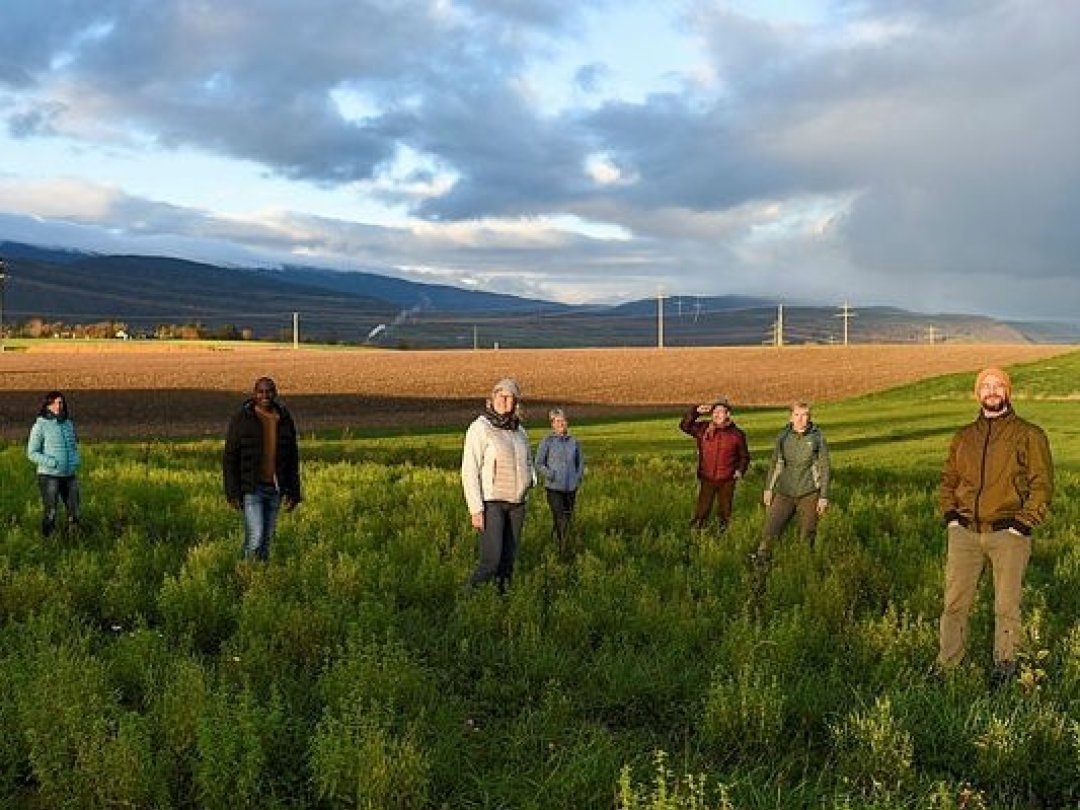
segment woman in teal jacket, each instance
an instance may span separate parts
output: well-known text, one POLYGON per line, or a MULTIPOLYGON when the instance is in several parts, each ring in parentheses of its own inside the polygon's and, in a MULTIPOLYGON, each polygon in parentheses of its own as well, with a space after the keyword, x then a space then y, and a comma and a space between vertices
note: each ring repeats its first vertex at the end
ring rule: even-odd
POLYGON ((57 511, 57 500, 63 500, 66 510, 69 527, 78 527, 80 517, 79 490, 76 472, 80 462, 80 457, 75 429, 64 396, 58 391, 50 391, 45 396, 37 418, 31 429, 27 446, 27 457, 37 465, 37 474, 43 509, 42 534, 47 538, 55 530, 57 511))

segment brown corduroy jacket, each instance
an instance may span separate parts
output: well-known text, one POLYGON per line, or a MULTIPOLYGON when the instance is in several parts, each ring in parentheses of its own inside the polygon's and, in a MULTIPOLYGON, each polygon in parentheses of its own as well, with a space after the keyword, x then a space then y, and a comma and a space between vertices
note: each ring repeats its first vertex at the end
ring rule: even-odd
POLYGON ((1006 414, 988 419, 981 412, 976 420, 960 429, 954 436, 942 475, 939 493, 940 506, 946 523, 956 520, 969 529, 981 532, 1013 528, 1027 535, 1048 516, 1053 490, 1053 466, 1048 439, 1041 428, 1019 417, 1010 409, 1006 414))

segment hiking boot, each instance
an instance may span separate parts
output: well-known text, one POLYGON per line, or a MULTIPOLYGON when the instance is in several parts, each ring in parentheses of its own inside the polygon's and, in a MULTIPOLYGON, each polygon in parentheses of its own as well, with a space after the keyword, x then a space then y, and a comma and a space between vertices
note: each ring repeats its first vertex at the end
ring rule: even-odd
POLYGON ((992 689, 997 690, 1007 686, 1016 679, 1018 671, 1018 667, 1015 661, 1005 661, 996 663, 990 675, 990 685, 992 689))
POLYGON ((950 670, 935 660, 930 666, 926 672, 926 680, 932 683, 939 684, 945 683, 948 677, 950 670))
POLYGON ((751 566, 757 569, 768 569, 771 563, 771 556, 768 551, 758 550, 748 554, 748 560, 751 566))

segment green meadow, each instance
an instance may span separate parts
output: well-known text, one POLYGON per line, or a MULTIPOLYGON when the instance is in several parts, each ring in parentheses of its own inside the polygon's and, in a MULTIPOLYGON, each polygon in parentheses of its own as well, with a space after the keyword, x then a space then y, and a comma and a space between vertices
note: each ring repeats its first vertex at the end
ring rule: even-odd
MULTIPOLYGON (((937 480, 952 431, 975 415, 970 375, 950 376, 814 409, 833 451, 833 502, 813 551, 786 535, 764 586, 747 563, 764 515, 759 499, 773 438, 786 420, 786 410, 735 412, 750 438, 754 466, 737 493, 735 518, 727 533, 691 537, 688 526, 695 490, 693 442, 676 429, 680 413, 626 422, 573 423, 589 462, 575 523, 584 550, 569 564, 555 555, 544 497, 533 497, 512 590, 463 592, 476 552, 457 476, 464 425, 454 431, 305 434, 301 448, 306 501, 283 520, 268 565, 239 562, 240 517, 225 505, 220 484, 220 440, 83 443, 84 530, 42 541, 36 483, 21 442, 0 449, 0 806, 15 808, 641 808, 1060 808, 1080 805, 1080 352, 1013 369, 1016 411, 1047 429, 1056 460, 1057 487, 1052 520, 1038 532, 1025 590, 1026 647, 1018 680, 1000 690, 988 686, 993 609, 985 581, 972 619, 971 654, 959 671, 942 681, 927 674, 936 651, 945 541, 936 507, 937 480)), ((545 432, 543 413, 529 418, 533 446, 545 432)))

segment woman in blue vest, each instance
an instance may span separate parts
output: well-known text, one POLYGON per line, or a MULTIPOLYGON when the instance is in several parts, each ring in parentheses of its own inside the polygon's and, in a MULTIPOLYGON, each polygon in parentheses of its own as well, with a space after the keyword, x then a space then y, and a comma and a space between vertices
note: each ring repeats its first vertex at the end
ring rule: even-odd
POLYGON ((44 537, 50 536, 56 527, 57 501, 62 500, 65 506, 68 525, 73 529, 78 527, 80 516, 79 488, 76 472, 80 462, 80 457, 75 429, 65 398, 59 391, 50 391, 45 396, 36 420, 31 429, 27 446, 27 456, 37 467, 37 474, 43 509, 41 529, 44 537))
POLYGON ((543 479, 548 503, 553 519, 553 533, 560 555, 564 558, 571 558, 575 552, 571 526, 577 493, 584 471, 584 459, 578 440, 569 433, 567 414, 560 408, 554 408, 549 411, 551 431, 541 442, 536 453, 535 466, 543 479))

